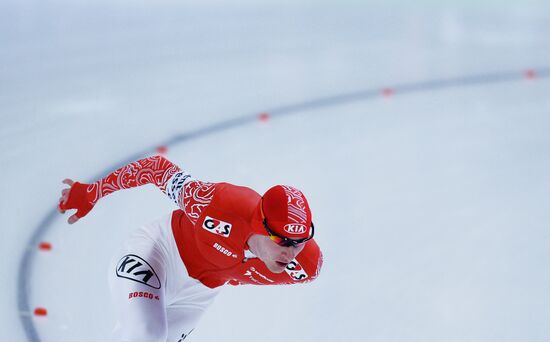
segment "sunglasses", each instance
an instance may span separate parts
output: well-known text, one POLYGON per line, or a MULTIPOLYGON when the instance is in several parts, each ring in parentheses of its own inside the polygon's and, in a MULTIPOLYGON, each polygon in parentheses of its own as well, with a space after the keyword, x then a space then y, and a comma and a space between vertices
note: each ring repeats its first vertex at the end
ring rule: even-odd
POLYGON ((291 239, 287 237, 281 236, 277 234, 270 229, 267 224, 267 220, 265 217, 263 220, 264 229, 265 228, 269 235, 269 238, 277 244, 284 247, 288 247, 290 246, 297 247, 303 243, 313 238, 314 234, 314 225, 312 221, 311 228, 311 234, 309 237, 301 239, 291 239))

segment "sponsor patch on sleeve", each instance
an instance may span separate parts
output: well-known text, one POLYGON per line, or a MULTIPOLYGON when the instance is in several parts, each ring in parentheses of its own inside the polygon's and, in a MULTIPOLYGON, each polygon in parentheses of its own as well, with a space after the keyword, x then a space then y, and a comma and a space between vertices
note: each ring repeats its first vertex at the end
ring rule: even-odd
POLYGON ((302 281, 307 279, 308 275, 303 268, 296 259, 294 259, 286 266, 285 270, 288 275, 295 281, 302 281))
POLYGON ((135 281, 146 285, 156 289, 160 289, 161 285, 159 278, 153 268, 142 258, 136 255, 129 254, 122 257, 119 261, 116 268, 116 273, 118 277, 135 281))
POLYGON ((183 171, 180 171, 172 176, 168 183, 166 188, 166 192, 169 197, 175 204, 179 206, 179 202, 181 193, 183 188, 186 183, 192 180, 191 175, 183 171))

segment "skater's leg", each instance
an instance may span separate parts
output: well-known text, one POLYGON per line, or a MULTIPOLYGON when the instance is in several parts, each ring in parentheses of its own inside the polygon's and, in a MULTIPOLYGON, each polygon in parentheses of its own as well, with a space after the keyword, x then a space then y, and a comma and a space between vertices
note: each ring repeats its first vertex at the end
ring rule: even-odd
MULTIPOLYGON (((211 300, 207 303, 201 300, 201 301, 193 303, 193 299, 189 298, 186 303, 169 305, 166 309, 166 314, 168 322, 168 341, 181 342, 185 341, 186 337, 196 328, 202 316, 206 311, 206 309, 211 300)), ((212 301, 215 295, 213 292, 212 301)))
POLYGON ((167 319, 165 305, 165 267, 163 257, 156 249, 153 240, 133 238, 127 242, 125 247, 113 260, 110 272, 110 288, 117 322, 111 338, 111 342, 166 342, 167 336, 167 319))

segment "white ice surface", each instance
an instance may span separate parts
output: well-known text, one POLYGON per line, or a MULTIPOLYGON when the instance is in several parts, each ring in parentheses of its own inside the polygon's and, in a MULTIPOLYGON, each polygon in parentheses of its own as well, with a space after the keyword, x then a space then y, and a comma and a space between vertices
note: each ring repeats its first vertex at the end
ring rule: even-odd
MULTIPOLYGON (((325 261, 320 279, 306 286, 225 288, 189 341, 367 341, 371 342, 470 341, 488 342, 547 341, 550 334, 550 209, 550 78, 541 78, 407 94, 300 112, 264 123, 258 122, 173 146, 166 156, 202 179, 247 185, 261 192, 277 182, 297 185, 308 195, 325 261)), ((55 204, 65 176, 87 182, 139 151, 153 147, 168 138, 225 120, 311 99, 403 83, 550 66, 550 4, 540 1, 443 4, 427 1, 415 4, 350 1, 294 2, 157 2, 99 1, 86 4, 61 1, 4 1, 0 6, 0 185, 2 295, 0 341, 26 341, 17 306, 17 278, 21 256, 34 229, 55 204)), ((132 230, 174 208, 157 189, 147 187, 115 194, 102 201, 87 218, 70 227, 60 215, 43 239, 52 243, 52 252, 37 252, 30 280, 30 307, 47 307, 48 317, 34 319, 41 341, 105 341, 113 324, 106 283, 107 264, 112 252, 132 230)))

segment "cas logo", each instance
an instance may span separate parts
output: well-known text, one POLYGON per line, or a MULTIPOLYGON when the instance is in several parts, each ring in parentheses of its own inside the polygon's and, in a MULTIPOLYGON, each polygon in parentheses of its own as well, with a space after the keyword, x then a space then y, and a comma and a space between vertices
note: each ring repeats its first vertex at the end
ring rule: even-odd
POLYGON ((288 275, 294 280, 296 281, 300 281, 304 280, 308 278, 308 275, 296 259, 294 259, 286 266, 285 270, 288 275))
POLYGON ((214 234, 216 234, 225 237, 229 237, 232 228, 232 224, 207 216, 206 216, 202 226, 204 229, 214 234))
POLYGON ((302 224, 288 224, 284 226, 285 233, 286 232, 290 234, 303 234, 305 231, 306 233, 306 226, 302 224))

